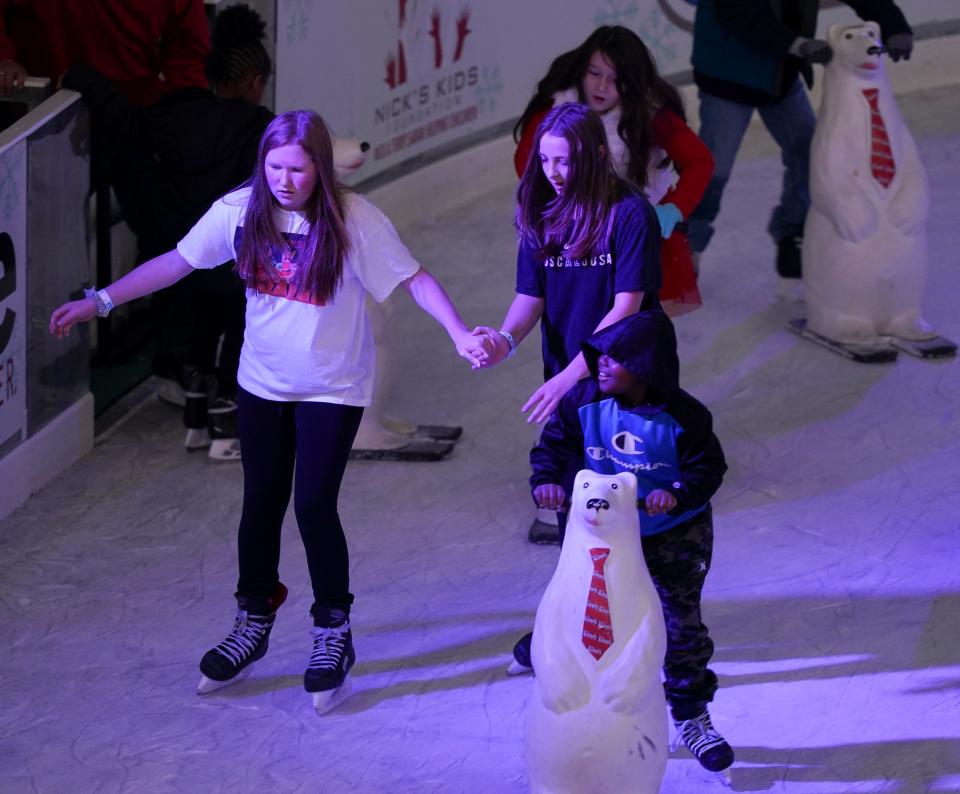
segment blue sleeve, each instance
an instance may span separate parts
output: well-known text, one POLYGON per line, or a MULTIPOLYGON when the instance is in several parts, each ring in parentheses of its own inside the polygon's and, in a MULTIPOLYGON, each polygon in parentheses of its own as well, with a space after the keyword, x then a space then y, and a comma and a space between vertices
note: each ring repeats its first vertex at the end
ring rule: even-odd
POLYGON ((516 291, 517 293, 539 298, 545 297, 545 290, 543 270, 534 252, 526 242, 521 241, 518 248, 517 261, 516 291))
POLYGON ((631 196, 618 204, 614 233, 615 278, 614 293, 629 292, 657 292, 662 286, 659 227, 654 210, 647 200, 640 196, 631 196))

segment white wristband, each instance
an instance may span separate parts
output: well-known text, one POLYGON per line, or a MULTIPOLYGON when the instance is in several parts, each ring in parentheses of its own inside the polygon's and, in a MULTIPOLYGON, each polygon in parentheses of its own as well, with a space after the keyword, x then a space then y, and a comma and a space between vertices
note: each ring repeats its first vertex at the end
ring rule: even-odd
POLYGON ((515 355, 517 346, 513 336, 510 333, 503 330, 499 330, 498 333, 507 340, 509 347, 508 358, 515 355))
POLYGON ((105 289, 100 290, 92 289, 85 289, 84 293, 86 297, 93 300, 99 317, 107 317, 114 306, 111 298, 105 289))

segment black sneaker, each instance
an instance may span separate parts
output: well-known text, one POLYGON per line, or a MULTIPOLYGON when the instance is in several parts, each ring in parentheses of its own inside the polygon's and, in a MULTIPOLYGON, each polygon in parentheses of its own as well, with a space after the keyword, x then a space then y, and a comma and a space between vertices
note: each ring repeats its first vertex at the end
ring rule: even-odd
POLYGON ((801 250, 803 239, 801 235, 791 235, 779 241, 776 262, 776 269, 779 276, 789 279, 800 279, 802 275, 801 250))
POLYGON ((704 768, 712 772, 720 772, 731 766, 735 759, 734 751, 728 743, 713 726, 707 709, 695 718, 674 722, 677 732, 670 748, 674 751, 682 742, 704 768))
POLYGON ((279 582, 273 596, 269 599, 238 598, 238 606, 233 629, 223 641, 204 655, 200 663, 202 677, 197 690, 199 694, 205 694, 242 680, 248 676, 254 663, 263 657, 268 650, 270 633, 276 619, 276 611, 286 598, 288 589, 279 582))

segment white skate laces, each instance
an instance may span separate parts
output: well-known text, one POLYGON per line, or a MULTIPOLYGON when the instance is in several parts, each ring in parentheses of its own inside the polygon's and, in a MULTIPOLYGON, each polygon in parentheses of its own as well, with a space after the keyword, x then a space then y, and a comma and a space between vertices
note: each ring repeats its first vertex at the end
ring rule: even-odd
MULTIPOLYGON (((350 627, 349 621, 336 628, 320 627, 314 627, 310 630, 313 637, 313 647, 308 665, 308 671, 334 671, 341 672, 340 667, 345 667, 346 661, 346 648, 347 638, 350 627)), ((342 673, 346 673, 345 668, 342 673)))
POLYGON ((708 712, 706 710, 696 717, 676 722, 677 731, 671 743, 671 751, 675 751, 682 742, 704 768, 713 772, 720 772, 730 766, 734 760, 733 750, 725 739, 713 726, 708 712))
POLYGON ((254 653, 273 623, 269 617, 249 616, 245 610, 238 610, 234 627, 230 634, 215 648, 216 652, 228 659, 233 665, 238 666, 254 653))

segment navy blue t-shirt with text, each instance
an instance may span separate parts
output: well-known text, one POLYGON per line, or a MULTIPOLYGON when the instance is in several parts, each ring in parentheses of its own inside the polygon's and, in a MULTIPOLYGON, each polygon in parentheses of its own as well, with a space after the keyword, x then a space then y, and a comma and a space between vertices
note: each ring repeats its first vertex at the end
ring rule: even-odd
POLYGON ((643 310, 659 308, 657 293, 661 286, 659 225, 654 210, 644 196, 629 193, 616 205, 611 239, 587 256, 573 259, 564 255, 541 257, 525 242, 521 242, 518 253, 516 292, 546 300, 541 323, 542 347, 545 381, 558 373, 580 352, 580 346, 596 329, 602 319, 612 308, 616 294, 622 292, 645 292, 643 310))

